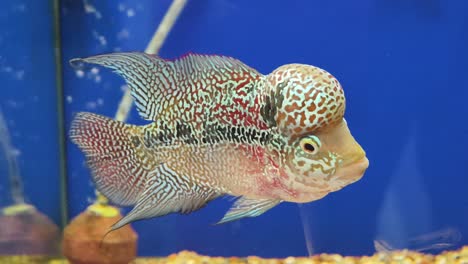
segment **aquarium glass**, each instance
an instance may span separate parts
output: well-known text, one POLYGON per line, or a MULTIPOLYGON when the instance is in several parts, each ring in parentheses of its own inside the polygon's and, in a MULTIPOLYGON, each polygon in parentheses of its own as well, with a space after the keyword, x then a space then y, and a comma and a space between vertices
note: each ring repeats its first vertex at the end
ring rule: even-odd
MULTIPOLYGON (((292 63, 313 65, 328 71, 340 82, 346 96, 345 118, 352 135, 365 151, 370 165, 361 179, 314 202, 301 204, 284 202, 259 216, 217 225, 235 200, 229 196, 216 199, 201 209, 188 214, 174 214, 138 221, 130 224, 138 235, 138 256, 163 256, 184 250, 219 256, 239 256, 256 255, 266 257, 304 256, 321 253, 337 253, 347 255, 369 255, 379 251, 407 249, 434 254, 468 245, 468 103, 468 18, 468 2, 461 0, 386 0, 338 1, 299 0, 285 1, 212 0, 188 0, 167 35, 157 55, 169 61, 191 53, 231 56, 263 74, 268 74, 281 65, 292 63)), ((70 139, 71 123, 79 112, 88 112, 114 118, 127 86, 123 78, 102 66, 73 67, 69 62, 73 59, 114 52, 144 52, 171 4, 170 0, 100 1, 96 0, 14 1, 4 1, 0 13, 0 80, 2 84, 0 106, 6 120, 24 188, 25 202, 33 205, 59 227, 63 227, 88 208, 96 199, 95 186, 84 154, 70 139)), ((6 207, 13 203, 6 159, 0 152, 0 207, 6 207)), ((126 122, 135 125, 151 124, 140 116, 134 103, 126 122)), ((132 207, 121 207, 123 215, 132 207)))
POLYGON ((59 114, 64 111, 60 104, 60 87, 57 82, 57 76, 61 74, 57 67, 56 55, 59 51, 56 45, 56 32, 54 28, 54 10, 52 2, 44 1, 3 1, 0 10, 0 81, 2 85, 0 101, 0 254, 28 254, 59 255, 59 226, 64 225, 66 218, 66 199, 60 189, 63 182, 65 156, 63 151, 64 142, 61 133, 63 124, 59 114))

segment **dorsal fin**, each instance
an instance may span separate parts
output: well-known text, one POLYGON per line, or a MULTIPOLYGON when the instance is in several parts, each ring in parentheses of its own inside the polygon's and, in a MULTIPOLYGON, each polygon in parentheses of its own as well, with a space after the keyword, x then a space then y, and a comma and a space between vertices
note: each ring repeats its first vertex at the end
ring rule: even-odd
POLYGON ((234 58, 226 56, 218 55, 210 55, 190 53, 174 60, 166 60, 166 62, 174 64, 178 73, 188 74, 199 73, 205 73, 214 70, 219 70, 223 68, 233 70, 239 70, 256 71, 251 68, 240 61, 234 58))
MULTIPOLYGON (((257 79, 261 74, 238 60, 230 57, 210 55, 189 54, 173 61, 167 61, 155 55, 135 52, 127 53, 114 53, 94 56, 81 59, 74 59, 69 62, 73 65, 84 63, 98 64, 112 69, 124 78, 131 89, 139 113, 145 120, 174 120, 179 118, 194 105, 200 103, 202 92, 209 97, 220 90, 215 84, 229 80, 241 81, 251 81, 257 79)), ((227 89, 236 89, 235 84, 227 89)))

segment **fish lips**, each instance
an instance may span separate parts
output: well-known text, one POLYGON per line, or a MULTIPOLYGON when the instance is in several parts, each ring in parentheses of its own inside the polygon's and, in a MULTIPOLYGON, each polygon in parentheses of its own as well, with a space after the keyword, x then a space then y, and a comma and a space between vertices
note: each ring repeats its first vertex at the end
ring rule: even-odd
POLYGON ((345 166, 338 168, 334 175, 333 174, 333 178, 338 179, 341 181, 345 181, 351 183, 355 182, 362 178, 365 172, 369 166, 369 160, 364 155, 364 157, 345 166))

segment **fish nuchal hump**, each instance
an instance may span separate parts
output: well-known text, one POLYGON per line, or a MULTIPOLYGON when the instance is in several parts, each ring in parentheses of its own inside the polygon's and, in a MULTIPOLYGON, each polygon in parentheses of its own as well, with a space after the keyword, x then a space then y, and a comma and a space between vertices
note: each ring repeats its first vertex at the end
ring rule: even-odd
POLYGON ((174 120, 185 116, 194 106, 205 103, 211 105, 221 104, 227 98, 217 98, 220 102, 212 101, 217 95, 222 97, 240 87, 248 84, 262 76, 258 72, 236 59, 224 56, 189 54, 173 61, 164 60, 155 55, 137 52, 128 52, 126 53, 113 53, 72 60, 70 64, 86 63, 97 64, 112 69, 124 78, 129 86, 139 113, 145 120, 174 120))

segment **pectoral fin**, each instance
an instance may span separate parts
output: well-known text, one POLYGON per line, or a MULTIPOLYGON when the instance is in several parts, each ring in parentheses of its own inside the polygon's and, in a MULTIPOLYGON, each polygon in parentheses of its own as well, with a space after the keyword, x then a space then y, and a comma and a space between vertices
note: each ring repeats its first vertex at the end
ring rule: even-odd
POLYGON ((277 205, 283 201, 276 199, 251 199, 243 197, 237 200, 221 220, 216 224, 220 224, 240 219, 246 217, 255 217, 260 215, 277 205))

